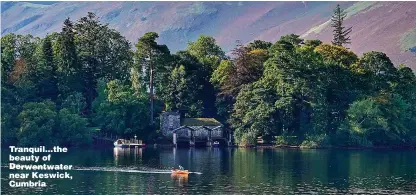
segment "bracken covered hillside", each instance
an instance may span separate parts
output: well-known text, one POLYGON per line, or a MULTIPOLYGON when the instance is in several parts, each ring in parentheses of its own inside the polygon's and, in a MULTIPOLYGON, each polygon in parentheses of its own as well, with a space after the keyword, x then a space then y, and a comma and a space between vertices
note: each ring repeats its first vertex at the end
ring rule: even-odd
MULTIPOLYGON (((174 51, 184 48, 187 42, 195 39, 201 34, 212 35, 226 51, 234 47, 237 40, 246 43, 256 39, 271 41, 277 40, 283 35, 291 33, 299 34, 308 39, 319 39, 325 42, 331 42, 332 34, 328 21, 337 2, 298 2, 55 2, 1 2, 1 25, 2 35, 9 33, 30 34, 37 36, 43 36, 48 33, 59 31, 65 18, 69 17, 73 20, 77 20, 88 12, 95 12, 103 23, 108 23, 113 28, 119 31, 133 43, 146 32, 153 31, 159 33, 161 42, 167 44, 170 49, 174 51)), ((338 2, 347 12, 346 26, 353 26, 353 31, 351 35, 352 43, 349 47, 356 53, 361 54, 365 52, 375 50, 387 53, 396 65, 403 63, 416 69, 416 2, 338 2)))

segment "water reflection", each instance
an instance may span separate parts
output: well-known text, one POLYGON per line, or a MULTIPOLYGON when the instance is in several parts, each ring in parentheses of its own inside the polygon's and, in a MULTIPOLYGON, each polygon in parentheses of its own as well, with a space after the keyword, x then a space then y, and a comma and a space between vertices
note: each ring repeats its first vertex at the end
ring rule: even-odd
POLYGON ((128 148, 114 147, 113 152, 114 150, 114 156, 116 160, 118 156, 123 155, 121 156, 129 155, 133 154, 135 157, 139 157, 141 158, 143 154, 143 148, 136 147, 134 148, 128 148))
POLYGON ((252 193, 277 194, 300 193, 331 194, 366 193, 403 194, 416 194, 416 153, 412 151, 366 151, 324 150, 270 149, 199 148, 170 148, 166 149, 154 148, 112 148, 96 150, 73 149, 67 154, 54 154, 51 164, 72 164, 77 167, 86 167, 87 169, 70 172, 74 177, 73 181, 61 180, 47 180, 48 187, 42 189, 12 188, 8 186, 8 151, 2 152, 3 165, 2 170, 2 193, 7 194, 24 194, 28 192, 42 194, 168 194, 248 194, 252 193), (202 174, 191 173, 186 177, 179 175, 171 175, 171 168, 180 165, 192 172, 201 172, 202 174), (99 167, 92 172, 91 167, 99 167))
POLYGON ((140 164, 143 156, 143 148, 136 147, 134 148, 126 148, 116 147, 113 149, 114 159, 114 164, 117 166, 121 164, 125 164, 124 162, 125 160, 128 162, 135 162, 135 164, 140 164))
POLYGON ((182 187, 185 186, 188 182, 188 180, 189 176, 187 175, 176 175, 172 174, 171 177, 174 183, 175 183, 182 187))

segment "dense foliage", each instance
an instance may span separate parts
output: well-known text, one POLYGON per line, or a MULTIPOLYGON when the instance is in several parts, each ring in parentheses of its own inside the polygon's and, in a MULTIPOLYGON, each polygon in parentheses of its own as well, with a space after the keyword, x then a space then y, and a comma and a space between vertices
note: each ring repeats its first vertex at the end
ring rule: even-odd
POLYGON ((212 37, 202 36, 189 44, 185 50, 171 54, 167 46, 157 43, 158 33, 150 32, 139 38, 135 48, 118 32, 99 22, 93 13, 74 22, 68 19, 64 21, 62 31, 39 38, 28 35, 7 34, 1 38, 1 114, 2 144, 39 145, 61 144, 71 146, 89 145, 92 140, 91 127, 98 127, 104 132, 126 138, 136 135, 142 139, 151 139, 158 135, 158 122, 161 111, 180 110, 187 117, 215 117, 234 133, 234 141, 240 145, 254 145, 258 136, 276 139, 278 144, 316 147, 329 145, 350 146, 408 146, 416 143, 416 76, 410 68, 401 65, 396 68, 384 53, 374 51, 366 53, 360 57, 342 46, 347 40, 340 44, 325 44, 318 40, 304 40, 294 34, 283 36, 275 43, 256 40, 246 45, 238 45, 228 57, 212 37))

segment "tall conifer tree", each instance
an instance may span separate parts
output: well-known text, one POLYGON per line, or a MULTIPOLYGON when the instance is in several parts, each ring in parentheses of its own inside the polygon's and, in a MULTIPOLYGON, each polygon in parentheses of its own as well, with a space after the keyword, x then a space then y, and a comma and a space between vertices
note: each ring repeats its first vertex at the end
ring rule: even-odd
POLYGON ((352 31, 352 27, 346 28, 344 25, 344 20, 347 16, 345 12, 340 6, 339 3, 335 9, 331 19, 331 27, 333 27, 333 35, 334 35, 332 43, 335 45, 339 46, 343 46, 351 43, 349 35, 352 31))
POLYGON ((46 36, 42 43, 42 56, 41 61, 42 59, 42 65, 40 69, 37 71, 39 71, 38 78, 42 80, 39 84, 39 95, 44 98, 50 98, 55 101, 58 95, 57 80, 57 68, 55 63, 54 62, 53 52, 52 45, 50 38, 46 36))
POLYGON ((59 50, 58 55, 60 64, 59 65, 64 78, 67 82, 65 84, 69 89, 67 90, 74 90, 80 92, 82 91, 82 75, 81 64, 79 63, 77 53, 76 54, 75 37, 74 26, 71 20, 68 17, 64 22, 62 30, 61 35, 58 40, 59 44, 59 50))
POLYGON ((137 49, 135 53, 135 64, 136 72, 141 72, 141 76, 143 81, 144 87, 148 88, 149 92, 150 108, 150 124, 153 125, 154 123, 154 98, 155 86, 157 90, 163 90, 161 85, 165 82, 162 81, 167 78, 165 78, 166 68, 168 68, 170 52, 166 45, 157 45, 156 39, 160 36, 154 32, 148 32, 142 37, 140 37, 136 45, 137 49))

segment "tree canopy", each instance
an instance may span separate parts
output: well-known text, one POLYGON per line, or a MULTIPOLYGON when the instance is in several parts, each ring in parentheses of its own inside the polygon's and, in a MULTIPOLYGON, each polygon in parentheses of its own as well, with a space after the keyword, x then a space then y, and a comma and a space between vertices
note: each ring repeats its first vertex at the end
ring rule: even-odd
POLYGON ((202 35, 182 50, 172 54, 167 46, 157 42, 159 35, 154 32, 149 32, 138 38, 134 48, 119 32, 100 22, 94 13, 90 13, 76 21, 64 20, 61 32, 49 34, 42 38, 25 35, 8 34, 1 37, 1 110, 2 144, 37 145, 47 145, 60 144, 70 146, 84 146, 92 143, 92 127, 97 127, 102 132, 128 138, 135 135, 142 139, 151 140, 161 136, 158 125, 160 114, 165 111, 178 111, 186 117, 213 117, 224 124, 226 130, 233 133, 235 143, 242 145, 253 145, 259 136, 272 138, 278 136, 278 143, 294 142, 298 145, 311 146, 326 144, 345 146, 371 145, 380 146, 407 146, 416 144, 416 76, 412 70, 404 65, 394 65, 386 54, 376 51, 366 52, 361 57, 344 47, 349 41, 350 28, 345 29, 343 22, 346 15, 338 5, 332 19, 334 29, 334 42, 330 44, 317 40, 305 40, 295 34, 284 35, 274 43, 261 40, 237 45, 228 57, 213 37, 202 35))

